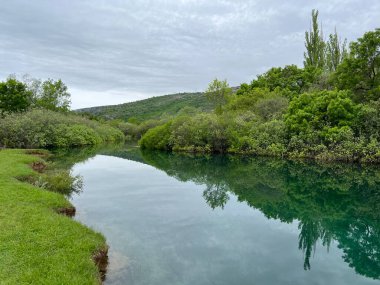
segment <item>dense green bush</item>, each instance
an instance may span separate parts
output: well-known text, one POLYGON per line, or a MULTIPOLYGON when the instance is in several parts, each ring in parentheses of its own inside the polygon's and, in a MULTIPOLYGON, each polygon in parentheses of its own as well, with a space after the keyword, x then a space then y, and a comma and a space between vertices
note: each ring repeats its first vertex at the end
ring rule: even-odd
POLYGON ((239 92, 238 91, 237 96, 231 96, 228 103, 225 107, 224 109, 228 111, 238 111, 240 112, 244 110, 252 110, 260 99, 262 99, 275 96, 276 94, 277 93, 272 93, 269 89, 263 88, 249 88, 244 92, 239 92))
POLYGON ((159 119, 151 119, 144 121, 140 123, 136 122, 132 123, 130 122, 126 122, 122 120, 118 119, 107 121, 105 122, 108 124, 122 131, 124 134, 127 140, 137 141, 138 140, 149 130, 157 126, 159 126, 167 122, 172 118, 169 116, 167 117, 163 116, 159 119))
POLYGON ((376 101, 372 101, 367 104, 362 105, 357 114, 356 118, 355 118, 352 126, 357 136, 363 136, 368 138, 370 137, 380 139, 380 99, 376 101))
POLYGON ((174 120, 172 128, 171 138, 174 150, 198 151, 205 152, 225 152, 228 147, 228 142, 225 124, 224 123, 221 117, 214 114, 199 114, 192 117, 184 117, 174 120))
POLYGON ((337 72, 333 74, 335 85, 340 89, 347 89, 352 90, 355 95, 355 100, 360 102, 380 99, 380 52, 379 54, 380 46, 380 29, 375 29, 377 30, 366 32, 358 41, 350 43, 350 53, 338 67, 337 72))
POLYGON ((319 134, 329 128, 334 127, 351 126, 356 115, 361 106, 355 104, 350 98, 350 93, 347 91, 319 91, 321 92, 305 93, 300 95, 292 100, 285 118, 285 122, 289 130, 289 135, 306 135, 310 133, 319 134))
POLYGON ((148 130, 160 125, 166 123, 166 120, 162 119, 164 120, 157 119, 159 120, 152 119, 147 120, 135 126, 134 132, 130 134, 135 138, 137 139, 141 138, 148 130))
POLYGON ((77 115, 60 113, 42 109, 36 109, 21 113, 14 113, 6 116, 0 119, 0 144, 7 147, 26 148, 41 148, 64 147, 82 146, 89 145, 94 145, 105 142, 111 142, 122 141, 124 138, 122 132, 108 125, 86 119, 77 115))
POLYGON ((231 146, 228 151, 234 153, 253 154, 263 155, 278 156, 283 156, 286 150, 286 129, 285 125, 283 121, 274 120, 272 121, 262 123, 258 122, 252 125, 250 131, 241 133, 235 132, 230 136, 231 146))
POLYGON ((271 91, 274 91, 276 88, 285 89, 295 93, 300 93, 306 88, 309 83, 307 79, 308 76, 304 69, 299 68, 295 65, 288 65, 283 68, 279 67, 272 68, 264 74, 258 76, 257 79, 252 81, 251 86, 253 88, 259 87, 260 88, 267 88, 271 91))
POLYGON ((147 131, 146 133, 139 142, 140 146, 143 148, 152 149, 167 150, 171 149, 170 138, 170 131, 171 123, 166 123, 166 124, 159 126, 153 128, 147 131))
POLYGON ((26 85, 12 77, 10 77, 4 82, 0 82, 0 116, 8 113, 25 111, 31 105, 33 94, 30 90, 28 90, 26 85))
POLYGON ((260 116, 263 120, 267 121, 275 119, 281 119, 283 114, 287 111, 288 105, 288 101, 285 97, 279 96, 272 96, 274 97, 263 98, 258 100, 255 105, 254 108, 255 113, 260 116))
POLYGON ((228 147, 228 142, 226 130, 219 117, 214 114, 199 114, 193 117, 181 116, 163 125, 154 128, 147 131, 140 141, 140 144, 143 148, 171 150, 197 152, 225 152, 228 147))

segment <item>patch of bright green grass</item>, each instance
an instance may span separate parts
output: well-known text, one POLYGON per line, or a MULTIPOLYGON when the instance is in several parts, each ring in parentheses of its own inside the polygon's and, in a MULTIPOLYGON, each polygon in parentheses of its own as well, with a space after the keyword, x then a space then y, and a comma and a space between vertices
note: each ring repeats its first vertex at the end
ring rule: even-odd
POLYGON ((23 177, 36 174, 28 165, 40 158, 26 154, 21 150, 0 150, 0 284, 99 284, 100 282, 98 270, 92 259, 93 254, 98 250, 105 247, 105 240, 103 236, 89 229, 68 217, 56 213, 56 209, 69 207, 70 203, 61 194, 50 192, 20 181, 15 177, 23 177))

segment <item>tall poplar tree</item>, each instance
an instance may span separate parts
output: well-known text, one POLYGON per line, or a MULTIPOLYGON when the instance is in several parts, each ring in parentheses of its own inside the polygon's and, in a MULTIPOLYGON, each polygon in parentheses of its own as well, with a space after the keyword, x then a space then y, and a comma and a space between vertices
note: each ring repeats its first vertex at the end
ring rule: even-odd
POLYGON ((323 39, 323 34, 319 27, 318 19, 319 11, 312 9, 312 21, 310 31, 305 31, 305 43, 306 51, 304 54, 304 64, 305 68, 311 67, 324 69, 325 63, 325 43, 323 39))
POLYGON ((335 28, 334 34, 329 34, 329 39, 326 44, 326 66, 327 70, 331 72, 336 71, 336 70, 338 66, 343 60, 347 55, 347 48, 346 50, 347 39, 345 39, 342 44, 338 36, 336 29, 335 28))

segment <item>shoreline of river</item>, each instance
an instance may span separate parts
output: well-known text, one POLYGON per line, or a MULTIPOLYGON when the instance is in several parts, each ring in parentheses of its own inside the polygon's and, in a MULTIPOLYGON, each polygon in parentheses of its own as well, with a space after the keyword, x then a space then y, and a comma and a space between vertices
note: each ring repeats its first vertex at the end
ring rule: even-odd
POLYGON ((0 216, 6 217, 2 222, 2 231, 0 238, 5 255, 0 266, 1 280, 12 283, 27 283, 72 284, 97 283, 101 284, 105 277, 108 261, 108 246, 103 235, 71 218, 75 215, 76 209, 63 194, 49 191, 40 187, 35 183, 31 185, 30 181, 38 181, 48 165, 44 159, 48 156, 48 151, 7 149, 0 151, 0 177, 2 181, 0 188, 0 201, 2 205, 0 216))

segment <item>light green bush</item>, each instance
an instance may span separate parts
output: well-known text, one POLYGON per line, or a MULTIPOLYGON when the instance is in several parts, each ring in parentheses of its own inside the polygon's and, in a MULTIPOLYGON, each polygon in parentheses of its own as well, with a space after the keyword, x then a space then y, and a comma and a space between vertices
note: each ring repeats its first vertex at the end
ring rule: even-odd
POLYGON ((159 126, 158 126, 147 131, 140 141, 139 142, 140 146, 143 148, 152 149, 165 150, 169 150, 171 149, 170 138, 171 133, 170 132, 171 123, 166 123, 166 124, 159 126))
POLYGON ((94 145, 106 142, 114 142, 121 141, 125 138, 122 132, 110 126, 72 114, 65 114, 42 109, 36 109, 21 113, 16 113, 8 115, 0 119, 0 145, 17 148, 42 148, 65 147, 83 146, 88 145, 94 145))

